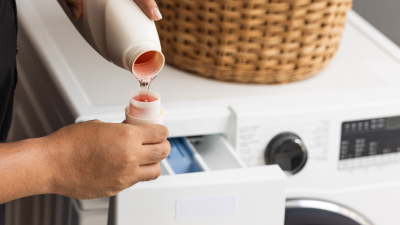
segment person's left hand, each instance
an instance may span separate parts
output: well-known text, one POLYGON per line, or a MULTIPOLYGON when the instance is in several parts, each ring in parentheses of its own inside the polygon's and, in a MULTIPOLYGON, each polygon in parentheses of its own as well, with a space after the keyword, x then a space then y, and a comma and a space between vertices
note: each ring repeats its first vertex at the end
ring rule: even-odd
MULTIPOLYGON (((162 16, 155 1, 153 0, 132 0, 135 1, 145 14, 151 19, 157 21, 163 18, 162 17, 162 16)), ((74 19, 79 20, 83 15, 83 1, 85 0, 65 0, 71 12, 74 19)))

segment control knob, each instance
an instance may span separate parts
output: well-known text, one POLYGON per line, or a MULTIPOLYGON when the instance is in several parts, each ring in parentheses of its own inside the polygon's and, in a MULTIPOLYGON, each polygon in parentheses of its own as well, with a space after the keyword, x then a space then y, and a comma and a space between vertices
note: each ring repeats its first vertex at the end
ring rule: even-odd
POLYGON ((273 138, 269 143, 266 149, 265 154, 265 161, 267 165, 278 164, 281 168, 281 169, 289 174, 294 174, 298 172, 302 169, 305 164, 307 160, 307 151, 300 137, 293 133, 286 132, 278 135, 273 138))

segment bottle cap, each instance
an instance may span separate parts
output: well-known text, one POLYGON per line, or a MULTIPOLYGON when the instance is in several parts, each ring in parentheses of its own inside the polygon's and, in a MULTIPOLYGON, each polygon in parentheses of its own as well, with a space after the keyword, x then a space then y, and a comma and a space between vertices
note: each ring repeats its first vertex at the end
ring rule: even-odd
POLYGON ((156 99, 155 101, 148 102, 144 102, 136 100, 133 98, 140 95, 140 91, 135 91, 130 94, 130 111, 129 115, 136 118, 141 118, 145 119, 152 118, 159 116, 160 110, 160 105, 161 99, 160 95, 156 92, 152 91, 148 91, 148 94, 149 98, 156 99))
POLYGON ((130 94, 130 105, 125 109, 126 115, 126 122, 130 124, 136 124, 134 125, 145 124, 163 124, 164 109, 160 105, 161 99, 160 95, 156 92, 152 91, 148 91, 149 98, 157 99, 154 101, 149 102, 145 102, 139 101, 133 98, 140 95, 140 91, 135 91, 130 94))
POLYGON ((136 118, 129 115, 130 108, 128 105, 125 109, 126 119, 126 123, 133 125, 137 125, 154 124, 158 124, 163 125, 164 112, 165 112, 163 107, 160 107, 159 110, 159 116, 152 118, 144 119, 140 118, 136 118))

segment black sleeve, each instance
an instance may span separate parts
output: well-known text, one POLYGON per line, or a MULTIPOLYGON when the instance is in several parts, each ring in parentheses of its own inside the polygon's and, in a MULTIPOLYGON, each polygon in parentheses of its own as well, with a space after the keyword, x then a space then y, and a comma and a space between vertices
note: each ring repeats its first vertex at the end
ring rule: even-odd
POLYGON ((0 142, 4 142, 6 140, 11 124, 14 92, 17 80, 16 65, 17 43, 17 21, 15 0, 0 0, 0 142))
MULTIPOLYGON (((17 43, 17 16, 15 0, 0 0, 0 143, 6 140, 11 124, 14 93, 17 80, 16 65, 17 43)), ((4 205, 0 205, 0 225, 4 225, 4 213, 5 209, 4 205)))
POLYGON ((4 205, 0 205, 0 225, 4 225, 5 220, 4 216, 5 212, 4 205))

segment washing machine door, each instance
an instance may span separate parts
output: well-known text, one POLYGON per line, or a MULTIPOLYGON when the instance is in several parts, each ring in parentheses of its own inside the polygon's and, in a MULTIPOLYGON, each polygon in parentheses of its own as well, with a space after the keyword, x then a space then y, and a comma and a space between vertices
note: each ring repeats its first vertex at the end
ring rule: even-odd
POLYGON ((359 214, 349 209, 339 205, 332 203, 322 201, 314 200, 297 199, 293 200, 288 200, 286 203, 285 221, 284 225, 352 225, 372 225, 371 223, 359 214))

